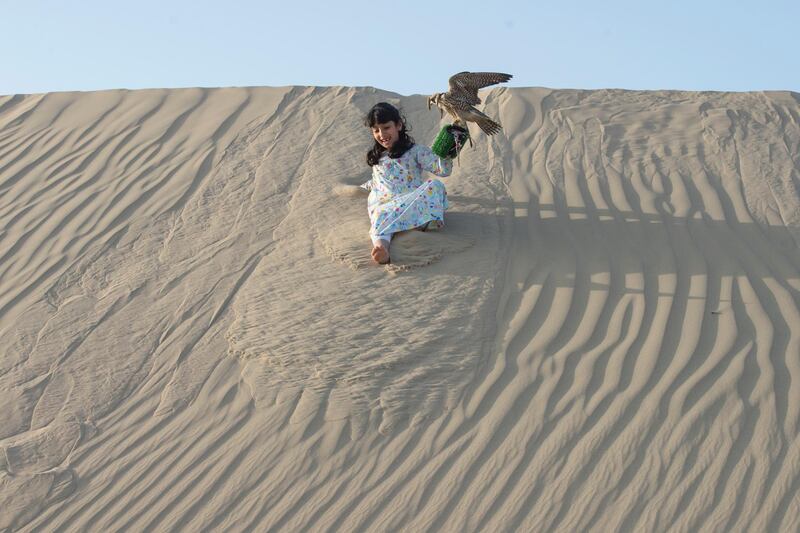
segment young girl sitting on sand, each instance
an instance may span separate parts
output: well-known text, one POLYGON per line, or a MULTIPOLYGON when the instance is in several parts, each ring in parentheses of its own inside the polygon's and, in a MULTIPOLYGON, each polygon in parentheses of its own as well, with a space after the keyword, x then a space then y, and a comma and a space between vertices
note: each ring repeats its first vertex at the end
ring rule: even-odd
POLYGON ((364 123, 371 129, 375 144, 367 154, 367 162, 372 168, 372 179, 361 186, 369 191, 368 210, 371 223, 370 235, 373 245, 371 254, 374 261, 382 265, 390 262, 390 242, 394 233, 415 228, 426 229, 429 225, 438 227, 443 225, 444 212, 448 206, 445 188, 440 180, 423 178, 423 170, 441 177, 449 176, 453 165, 452 160, 439 157, 427 147, 415 144, 413 139, 408 135, 409 126, 396 108, 388 103, 383 102, 376 104, 368 113, 364 123))

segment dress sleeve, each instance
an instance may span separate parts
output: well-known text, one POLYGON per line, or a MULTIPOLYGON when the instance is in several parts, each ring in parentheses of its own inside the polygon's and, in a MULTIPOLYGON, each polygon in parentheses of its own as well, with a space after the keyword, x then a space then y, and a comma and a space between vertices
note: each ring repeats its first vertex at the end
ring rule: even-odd
POLYGON ((452 160, 439 157, 439 156, 433 153, 429 147, 418 145, 419 147, 416 154, 417 161, 422 169, 441 177, 446 177, 451 174, 453 166, 452 160))
POLYGON ((373 188, 375 177, 376 167, 372 165, 370 174, 371 174, 369 179, 363 183, 359 185, 359 187, 369 192, 371 192, 373 188))

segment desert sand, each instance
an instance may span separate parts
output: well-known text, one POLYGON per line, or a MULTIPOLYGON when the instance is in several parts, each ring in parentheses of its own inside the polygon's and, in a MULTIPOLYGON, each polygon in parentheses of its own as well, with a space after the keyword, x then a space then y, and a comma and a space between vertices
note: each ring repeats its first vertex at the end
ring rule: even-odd
POLYGON ((372 141, 362 116, 378 100, 402 105, 417 142, 430 144, 442 123, 423 95, 404 96, 372 88, 296 87, 112 91, 3 96, 0 105, 0 530, 21 531, 797 531, 800 527, 800 95, 789 92, 746 93, 498 88, 482 92, 485 112, 503 123, 503 132, 489 139, 473 127, 474 148, 466 148, 446 184, 451 205, 442 231, 398 235, 391 266, 370 263, 366 198, 349 192, 370 175, 364 156, 372 141))

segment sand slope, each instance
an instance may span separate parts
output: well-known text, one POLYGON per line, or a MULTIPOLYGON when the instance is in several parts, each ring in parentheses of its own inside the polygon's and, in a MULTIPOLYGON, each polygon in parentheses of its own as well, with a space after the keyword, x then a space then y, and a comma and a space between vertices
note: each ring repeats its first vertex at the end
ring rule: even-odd
POLYGON ((446 183, 452 204, 443 232, 399 236, 390 268, 370 265, 365 197, 335 193, 368 177, 363 155, 371 142, 361 116, 382 99, 402 104, 418 142, 430 143, 439 128, 438 112, 428 111, 424 96, 405 97, 369 88, 277 88, 114 91, 0 97, 0 472, 0 530, 151 530, 666 531, 794 531, 800 527, 800 98, 794 93, 715 93, 498 89, 483 93, 486 113, 500 119, 505 131, 491 139, 479 134, 446 183))

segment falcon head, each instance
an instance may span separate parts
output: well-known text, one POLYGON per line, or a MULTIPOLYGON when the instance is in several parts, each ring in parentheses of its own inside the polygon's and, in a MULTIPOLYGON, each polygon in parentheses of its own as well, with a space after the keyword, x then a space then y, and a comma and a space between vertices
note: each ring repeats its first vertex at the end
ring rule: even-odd
POLYGON ((434 103, 438 107, 440 111, 440 119, 443 115, 443 110, 440 104, 440 101, 444 93, 437 93, 429 96, 427 104, 429 111, 434 103))

